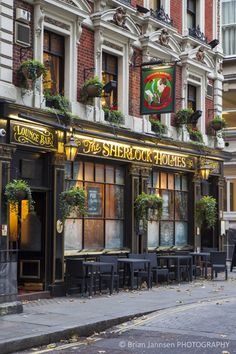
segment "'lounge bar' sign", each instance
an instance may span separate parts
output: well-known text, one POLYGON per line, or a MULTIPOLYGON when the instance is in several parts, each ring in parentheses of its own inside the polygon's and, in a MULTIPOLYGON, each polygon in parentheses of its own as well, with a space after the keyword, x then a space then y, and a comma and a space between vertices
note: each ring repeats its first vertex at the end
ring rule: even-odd
POLYGON ((81 136, 75 136, 75 141, 79 146, 78 153, 89 155, 94 155, 101 156, 107 158, 116 158, 136 162, 142 162, 162 166, 172 167, 184 169, 194 169, 194 158, 187 156, 183 154, 174 154, 162 151, 156 148, 145 148, 137 146, 132 146, 127 144, 123 144, 111 141, 104 141, 100 139, 93 138, 81 136))
POLYGON ((11 122, 11 142, 18 144, 22 144, 32 146, 37 146, 42 148, 55 149, 56 147, 56 138, 54 130, 48 128, 28 125, 27 124, 15 123, 11 122))

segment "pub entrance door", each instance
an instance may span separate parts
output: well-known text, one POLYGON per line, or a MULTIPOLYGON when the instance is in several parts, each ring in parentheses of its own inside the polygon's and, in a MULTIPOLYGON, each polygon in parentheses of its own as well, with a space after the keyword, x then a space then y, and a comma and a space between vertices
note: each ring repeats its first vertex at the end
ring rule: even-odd
POLYGON ((43 191, 32 191, 32 197, 35 203, 33 212, 29 212, 27 201, 21 201, 21 217, 19 222, 18 251, 18 278, 19 292, 24 291, 32 291, 45 290, 46 274, 45 270, 46 268, 46 244, 47 224, 46 220, 47 204, 47 192, 43 191))

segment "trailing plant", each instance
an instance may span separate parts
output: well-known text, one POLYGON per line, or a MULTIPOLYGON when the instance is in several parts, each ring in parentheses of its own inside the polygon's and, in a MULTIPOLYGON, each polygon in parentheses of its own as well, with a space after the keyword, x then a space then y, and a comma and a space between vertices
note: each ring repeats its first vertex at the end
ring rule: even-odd
POLYGON ((124 116, 122 112, 118 110, 110 110, 107 108, 103 108, 105 115, 105 120, 108 121, 113 124, 118 126, 124 124, 124 116))
POLYGON ((103 84, 102 83, 99 79, 98 76, 95 76, 94 78, 87 80, 81 88, 80 93, 80 97, 82 102, 84 103, 88 103, 89 99, 95 97, 101 97, 103 88, 103 84))
POLYGON ((201 227, 201 226, 205 220, 207 227, 207 228, 211 228, 215 225, 217 218, 216 200, 214 197, 210 196, 203 196, 196 204, 196 221, 198 226, 201 227))
POLYGON ((63 223, 68 216, 72 213, 74 213, 77 217, 82 216, 86 214, 86 193, 84 189, 77 187, 73 187, 61 193, 59 199, 60 210, 63 223))
POLYGON ((199 130, 195 128, 196 129, 190 128, 188 127, 187 129, 191 140, 195 141, 196 142, 203 143, 203 138, 202 134, 199 130))
POLYGON ((20 82, 20 86, 27 89, 32 90, 35 83, 38 78, 43 75, 44 77, 46 74, 47 70, 43 63, 39 61, 35 60, 31 59, 33 60, 27 60, 21 63, 17 73, 20 82))
POLYGON ((31 188, 30 187, 26 181, 22 180, 13 180, 6 185, 5 190, 5 195, 7 199, 7 203, 11 203, 11 209, 15 211, 17 211, 17 207, 19 202, 23 200, 28 200, 29 206, 29 210, 32 211, 34 210, 34 202, 32 198, 31 188))
POLYGON ((135 209, 135 213, 138 221, 142 221, 144 230, 146 230, 148 220, 152 221, 155 220, 157 221, 161 219, 163 210, 163 198, 160 196, 147 194, 143 192, 139 195, 135 201, 134 205, 135 209), (148 209, 151 209, 157 211, 154 213, 152 213, 152 218, 150 219, 148 215, 148 209))
POLYGON ((152 127, 152 131, 156 133, 157 134, 162 135, 166 133, 167 131, 167 126, 160 121, 161 120, 149 119, 150 122, 152 127))
POLYGON ((186 109, 181 109, 178 111, 177 112, 175 116, 175 125, 178 129, 179 128, 188 123, 191 115, 193 114, 193 110, 190 108, 184 108, 186 109))
POLYGON ((224 118, 220 116, 215 116, 211 122, 210 120, 209 126, 216 131, 221 130, 226 127, 226 122, 224 118))
POLYGON ((70 110, 70 104, 69 99, 64 96, 59 94, 55 95, 52 95, 46 91, 45 90, 44 95, 46 102, 46 106, 49 107, 48 111, 57 115, 65 126, 71 125, 73 120, 76 116, 71 113, 70 110))

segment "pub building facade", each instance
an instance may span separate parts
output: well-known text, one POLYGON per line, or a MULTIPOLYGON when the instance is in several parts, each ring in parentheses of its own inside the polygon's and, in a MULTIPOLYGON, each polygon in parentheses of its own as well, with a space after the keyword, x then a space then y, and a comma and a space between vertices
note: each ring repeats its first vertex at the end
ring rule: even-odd
POLYGON ((102 253, 119 254, 163 251, 173 249, 195 249, 201 246, 220 248, 223 194, 223 162, 231 157, 223 151, 222 137, 207 134, 208 125, 213 116, 221 113, 221 100, 222 80, 221 63, 222 57, 220 44, 215 47, 208 43, 219 38, 218 19, 220 15, 220 1, 173 1, 63 0, 55 2, 44 0, 35 1, 3 0, 0 7, 0 13, 2 37, 0 45, 0 114, 1 249, 18 249, 18 284, 20 289, 31 290, 51 290, 52 294, 63 294, 64 288, 65 258, 70 257, 94 257, 102 253), (167 126, 167 132, 159 137, 153 132, 147 115, 140 115, 142 62, 159 61, 166 66, 175 62, 175 111, 151 116, 167 126), (161 195, 163 199, 163 215, 160 221, 148 222, 147 231, 139 230, 135 216, 134 201, 141 192, 161 195), (82 217, 71 216, 62 224, 59 203, 60 192, 76 185, 85 189, 87 197, 87 214, 82 217), (25 179, 31 187, 35 211, 29 213, 27 201, 22 201, 18 208, 18 215, 7 206, 4 192, 7 182, 14 179, 25 179), (198 228, 194 220, 195 203, 203 195, 213 195, 217 199, 218 220, 214 229, 198 228), (32 90, 22 88, 18 79, 17 71, 21 63, 32 58, 44 62, 48 70, 46 76, 38 79, 32 90), (175 112, 186 107, 192 108, 194 112, 201 111, 201 116, 196 122, 196 128, 202 132, 204 144, 194 143, 185 128, 177 129, 174 122, 175 112), (106 87, 101 98, 95 98, 88 104, 82 103, 80 90, 85 81, 97 75, 106 87), (59 94, 69 99, 71 112, 76 116, 70 124, 65 122, 65 112, 49 109, 45 93, 55 95, 59 94), (121 127, 115 126, 106 120, 103 108, 122 111, 125 119, 121 127), (67 161, 64 149, 66 142, 70 141, 72 135, 78 147, 78 154, 73 162, 67 161), (202 161, 212 167, 208 180, 201 180, 202 161))

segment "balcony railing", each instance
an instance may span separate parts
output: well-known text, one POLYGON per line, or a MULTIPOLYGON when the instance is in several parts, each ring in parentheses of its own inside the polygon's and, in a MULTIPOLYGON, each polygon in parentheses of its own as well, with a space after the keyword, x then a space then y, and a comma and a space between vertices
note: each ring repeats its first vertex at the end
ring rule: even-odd
POLYGON ((190 36, 195 38, 203 42, 207 43, 207 38, 203 32, 201 32, 199 25, 195 28, 189 28, 189 34, 190 36))
POLYGON ((163 22, 164 22, 169 25, 173 26, 173 20, 168 16, 170 15, 166 14, 163 8, 164 7, 160 7, 160 9, 155 10, 151 9, 150 12, 152 16, 163 22))

